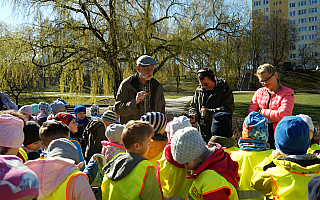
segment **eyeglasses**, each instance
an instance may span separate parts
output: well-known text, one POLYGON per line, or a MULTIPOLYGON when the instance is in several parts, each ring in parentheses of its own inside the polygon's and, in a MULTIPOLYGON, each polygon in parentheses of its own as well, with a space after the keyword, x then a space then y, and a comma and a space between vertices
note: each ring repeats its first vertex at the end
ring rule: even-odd
POLYGON ((271 76, 265 79, 260 81, 259 79, 260 84, 261 83, 264 83, 271 79, 274 75, 275 74, 274 72, 271 76))

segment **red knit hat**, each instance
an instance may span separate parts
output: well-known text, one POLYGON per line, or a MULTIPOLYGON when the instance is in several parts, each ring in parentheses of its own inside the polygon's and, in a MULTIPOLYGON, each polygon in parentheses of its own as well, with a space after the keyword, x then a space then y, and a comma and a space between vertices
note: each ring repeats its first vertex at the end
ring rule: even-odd
POLYGON ((64 123, 67 125, 69 125, 69 124, 72 120, 73 118, 74 120, 74 116, 68 113, 61 112, 59 113, 55 116, 55 119, 64 123))

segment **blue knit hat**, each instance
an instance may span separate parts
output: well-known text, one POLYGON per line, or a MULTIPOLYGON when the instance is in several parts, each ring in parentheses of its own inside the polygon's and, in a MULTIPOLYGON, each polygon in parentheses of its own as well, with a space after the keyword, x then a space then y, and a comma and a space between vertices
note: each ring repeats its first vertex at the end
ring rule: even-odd
POLYGON ((38 106, 38 104, 32 104, 31 107, 32 114, 36 114, 34 113, 40 112, 38 106))
POLYGON ((56 100, 63 102, 66 108, 67 111, 68 108, 68 103, 64 100, 60 98, 59 98, 56 100))
POLYGON ((85 112, 86 114, 86 108, 82 105, 76 105, 74 109, 74 113, 75 115, 80 112, 85 112))
POLYGON ((305 122, 300 118, 302 117, 292 116, 285 116, 278 124, 275 130, 275 136, 274 134, 275 142, 275 146, 282 152, 289 155, 297 155, 306 154, 307 151, 310 145, 309 128, 306 122, 305 122))

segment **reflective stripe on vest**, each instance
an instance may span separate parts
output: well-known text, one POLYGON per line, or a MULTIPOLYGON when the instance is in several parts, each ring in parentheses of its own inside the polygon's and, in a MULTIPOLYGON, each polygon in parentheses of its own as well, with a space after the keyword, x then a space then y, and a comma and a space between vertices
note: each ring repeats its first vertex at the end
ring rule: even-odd
POLYGON ((187 174, 187 170, 184 168, 180 168, 174 165, 167 161, 164 154, 163 153, 163 157, 158 161, 159 165, 159 176, 164 199, 165 198, 178 197, 185 199, 192 184, 193 180, 194 179, 188 179, 186 178, 187 174))
POLYGON ((238 197, 237 192, 233 185, 230 183, 222 176, 213 170, 208 170, 201 172, 199 176, 195 179, 194 180, 189 190, 189 191, 188 195, 186 199, 195 200, 202 200, 204 195, 216 192, 221 190, 222 189, 228 189, 230 193, 229 198, 231 200, 238 200, 238 197), (218 181, 213 181, 213 180, 217 180, 218 181))
POLYGON ((304 200, 308 200, 308 183, 311 179, 311 178, 316 176, 320 176, 320 172, 307 174, 292 172, 287 170, 282 167, 274 167, 267 169, 267 170, 273 183, 276 190, 276 194, 275 199, 284 200, 290 200, 295 199, 304 200))
POLYGON ((152 167, 154 171, 154 167, 151 162, 147 160, 143 160, 134 167, 132 171, 125 177, 117 181, 113 181, 105 176, 104 175, 103 181, 101 187, 102 195, 102 199, 132 199, 130 200, 140 199, 140 197, 144 184, 145 179, 149 168, 152 167))
POLYGON ((19 153, 20 153, 24 160, 24 162, 23 163, 28 161, 28 157, 26 152, 20 147, 19 149, 19 153))
POLYGON ((82 175, 86 177, 88 181, 88 176, 78 170, 74 170, 52 193, 44 200, 67 200, 69 199, 68 192, 68 188, 69 184, 72 179, 73 178, 77 176, 82 175))

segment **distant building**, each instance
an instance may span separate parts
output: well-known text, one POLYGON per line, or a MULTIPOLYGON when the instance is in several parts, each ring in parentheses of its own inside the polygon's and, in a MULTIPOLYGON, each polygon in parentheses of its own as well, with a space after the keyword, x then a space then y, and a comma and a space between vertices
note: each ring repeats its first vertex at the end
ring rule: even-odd
POLYGON ((296 31, 296 36, 294 44, 289 47, 289 52, 286 53, 285 61, 289 61, 293 66, 294 70, 296 66, 303 67, 310 69, 315 69, 317 65, 314 58, 319 58, 320 46, 318 38, 318 27, 320 30, 320 0, 252 0, 252 12, 263 12, 266 16, 270 16, 270 13, 280 14, 284 17, 288 17, 290 24, 296 24, 296 29, 290 31, 296 31))

